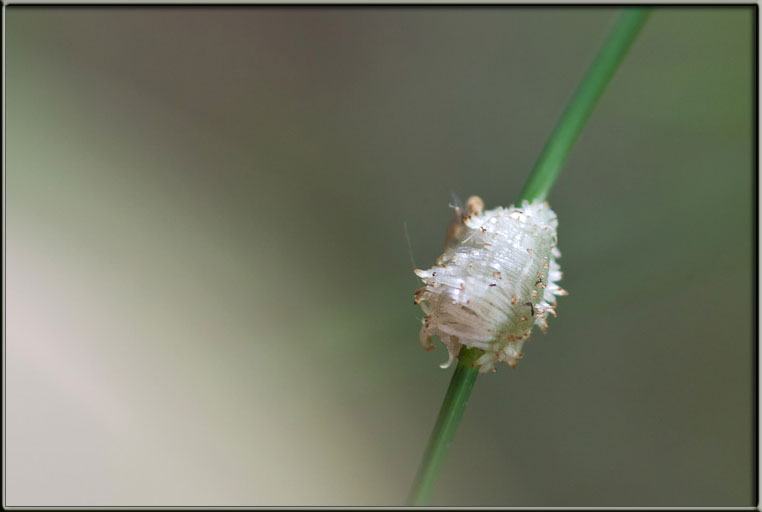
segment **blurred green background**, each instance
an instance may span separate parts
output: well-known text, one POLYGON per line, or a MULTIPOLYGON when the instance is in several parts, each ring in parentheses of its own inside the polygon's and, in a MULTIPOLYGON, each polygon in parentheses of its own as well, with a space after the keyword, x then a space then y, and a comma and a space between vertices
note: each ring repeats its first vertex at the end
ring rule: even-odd
MULTIPOLYGON (((617 14, 609 8, 7 8, 7 174, 6 505, 400 505, 405 499, 452 372, 437 368, 447 357, 443 346, 428 354, 418 344, 421 311, 411 303, 417 287, 402 224, 408 226, 416 265, 427 268, 441 252, 451 193, 481 195, 489 208, 514 202, 551 129, 617 14)), ((657 8, 594 112, 549 200, 558 214, 564 297, 546 335, 536 332, 519 366, 479 378, 432 505, 527 506, 747 506, 753 504, 753 187, 753 37, 756 12, 751 8, 657 8)))

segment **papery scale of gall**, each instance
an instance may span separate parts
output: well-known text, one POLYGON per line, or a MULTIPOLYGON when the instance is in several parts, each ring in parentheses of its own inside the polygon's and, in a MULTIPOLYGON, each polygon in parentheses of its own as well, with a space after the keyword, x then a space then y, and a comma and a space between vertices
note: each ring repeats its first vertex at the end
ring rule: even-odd
POLYGON ((433 350, 435 335, 443 342, 449 353, 449 358, 442 368, 450 366, 463 346, 481 348, 485 353, 476 360, 480 372, 494 371, 496 363, 502 361, 514 368, 523 355, 522 348, 536 324, 545 332, 548 314, 555 316, 556 296, 568 294, 556 284, 561 278, 560 268, 556 260, 560 255, 557 245, 557 219, 547 202, 537 201, 533 202, 523 201, 521 205, 483 211, 483 201, 474 195, 467 201, 465 211, 456 207, 456 217, 448 227, 445 252, 437 259, 435 266, 427 270, 415 270, 416 275, 422 279, 424 286, 414 294, 416 304, 420 304, 425 315, 419 338, 425 349, 433 350))

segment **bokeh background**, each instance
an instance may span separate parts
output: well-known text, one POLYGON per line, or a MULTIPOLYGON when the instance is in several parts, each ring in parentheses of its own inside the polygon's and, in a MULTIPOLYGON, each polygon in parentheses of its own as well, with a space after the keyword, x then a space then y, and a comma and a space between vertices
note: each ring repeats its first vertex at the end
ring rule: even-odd
MULTIPOLYGON (((442 250, 451 194, 483 196, 489 208, 514 201, 555 122, 618 12, 607 8, 48 8, 8 7, 7 16, 6 505, 401 505, 405 499, 452 372, 439 369, 446 350, 424 352, 417 341, 422 313, 411 302, 417 286, 403 227, 407 224, 416 266, 429 267, 442 250)), ((479 378, 432 505, 529 506, 746 506, 754 504, 753 342, 754 86, 754 8, 657 8, 605 93, 549 199, 558 216, 564 297, 546 335, 535 333, 519 366, 479 378)))

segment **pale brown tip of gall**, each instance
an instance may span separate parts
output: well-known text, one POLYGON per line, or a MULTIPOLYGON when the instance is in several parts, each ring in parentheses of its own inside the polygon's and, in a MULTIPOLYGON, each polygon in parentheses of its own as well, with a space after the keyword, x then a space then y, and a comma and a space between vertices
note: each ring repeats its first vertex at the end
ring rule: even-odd
POLYGON ((476 196, 472 196, 467 199, 465 208, 467 216, 476 215, 481 215, 484 207, 484 202, 480 197, 476 196))

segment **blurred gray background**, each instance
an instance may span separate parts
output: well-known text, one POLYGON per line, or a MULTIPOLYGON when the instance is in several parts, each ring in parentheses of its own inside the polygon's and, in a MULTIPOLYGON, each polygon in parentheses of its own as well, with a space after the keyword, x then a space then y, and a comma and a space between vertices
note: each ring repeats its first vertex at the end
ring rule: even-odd
MULTIPOLYGON (((421 311, 411 303, 417 286, 403 229, 406 221, 417 266, 429 268, 442 249, 451 193, 482 195, 488 208, 513 203, 566 102, 616 17, 617 10, 604 8, 7 8, 7 158, 6 505, 398 505, 404 502, 452 372, 437 368, 447 357, 443 346, 428 354, 418 344, 421 311)), ((519 366, 479 378, 435 496, 433 506, 749 506, 753 498, 752 338, 753 88, 753 8, 658 8, 597 107, 549 199, 558 216, 564 296, 545 336, 536 331, 519 366)))

